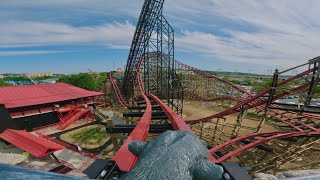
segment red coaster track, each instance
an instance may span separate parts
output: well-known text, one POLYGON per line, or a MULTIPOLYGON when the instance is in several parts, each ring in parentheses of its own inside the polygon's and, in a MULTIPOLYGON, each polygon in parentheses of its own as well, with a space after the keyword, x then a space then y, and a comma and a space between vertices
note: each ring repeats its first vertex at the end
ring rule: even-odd
MULTIPOLYGON (((174 59, 174 31, 163 15, 162 11, 164 0, 149 0, 144 3, 131 46, 123 81, 118 84, 122 87, 121 92, 110 72, 109 77, 116 98, 122 107, 128 107, 127 101, 141 97, 143 102, 132 102, 131 110, 138 109, 140 112, 132 112, 132 115, 141 115, 140 110, 145 110, 141 119, 136 116, 131 116, 132 123, 137 125, 114 158, 121 170, 128 171, 134 166, 136 159, 128 150, 128 144, 134 140, 146 141, 150 124, 154 125, 171 124, 173 130, 191 131, 201 139, 207 142, 211 149, 208 157, 212 162, 219 163, 229 160, 251 167, 251 172, 275 172, 280 169, 286 169, 285 163, 290 163, 296 159, 308 154, 313 145, 319 143, 320 132, 318 123, 320 116, 313 114, 305 113, 313 98, 319 81, 320 69, 320 57, 310 60, 304 64, 281 72, 276 71, 273 77, 272 85, 268 88, 255 95, 226 80, 180 62, 174 59), (212 115, 191 120, 182 120, 178 114, 182 114, 182 109, 184 101, 194 101, 204 103, 214 103, 222 101, 228 101, 228 108, 212 115), (298 108, 292 109, 278 105, 275 101, 289 95, 296 95, 303 101, 303 105, 299 102, 298 108), (302 72, 285 80, 280 80, 282 76, 293 70, 302 72), (244 118, 249 113, 255 113, 256 119, 250 121, 244 118), (165 117, 153 117, 153 114, 165 113, 165 117), (299 79, 299 83, 293 87, 292 83, 299 79), (231 118, 236 115, 235 120, 231 118)), ((319 166, 319 164, 310 163, 303 166, 319 166)))
MULTIPOLYGON (((214 124, 220 119, 233 114, 255 108, 261 112, 266 113, 269 117, 287 125, 289 129, 285 131, 268 132, 258 133, 260 127, 255 129, 252 134, 240 135, 235 136, 221 142, 215 142, 216 146, 210 149, 210 154, 208 158, 215 163, 220 163, 246 153, 254 151, 267 151, 259 154, 265 154, 270 147, 269 143, 284 144, 288 145, 285 140, 294 138, 305 139, 305 143, 301 143, 301 148, 306 144, 313 143, 319 140, 320 134, 319 128, 315 127, 309 123, 305 123, 300 119, 307 118, 316 121, 320 119, 317 115, 305 113, 300 114, 290 111, 281 111, 270 109, 266 112, 265 107, 267 100, 262 98, 271 91, 271 88, 267 89, 256 95, 253 95, 237 86, 220 78, 184 64, 176 60, 175 63, 185 68, 193 73, 214 83, 218 82, 220 87, 222 82, 231 91, 237 90, 240 95, 239 97, 232 96, 228 93, 214 97, 201 97, 197 91, 193 92, 186 92, 184 97, 199 101, 209 101, 232 100, 240 103, 219 113, 206 117, 184 122, 178 114, 167 105, 154 95, 150 94, 144 94, 144 85, 142 72, 144 60, 156 57, 158 53, 151 53, 142 58, 136 67, 137 77, 136 84, 142 97, 146 102, 146 110, 144 116, 139 122, 147 123, 151 124, 151 110, 150 99, 164 111, 169 122, 171 123, 174 130, 179 130, 192 131, 193 127, 200 126, 201 132, 204 131, 205 123, 214 124), (244 95, 248 95, 246 99, 243 98, 244 95), (299 118, 292 117, 299 115, 299 118)), ((129 171, 134 165, 136 160, 132 154, 128 151, 127 147, 128 143, 134 140, 145 140, 149 127, 148 125, 140 126, 135 127, 135 134, 131 133, 128 139, 114 158, 123 171, 129 171), (125 156, 132 157, 130 161, 120 158, 125 156), (136 136, 141 132, 140 136, 136 136)), ((276 94, 272 99, 273 101, 285 96, 310 88, 310 83, 307 82, 291 89, 276 94)), ((306 76, 313 72, 316 67, 305 70, 299 74, 281 82, 276 87, 280 88, 299 78, 306 76)), ((110 73, 109 78, 111 81, 114 91, 121 106, 127 106, 127 105, 110 73)), ((195 132, 199 137, 207 141, 203 134, 195 132)), ((256 167, 256 172, 265 168, 256 167)), ((269 105, 276 108, 278 105, 269 105)), ((277 155, 282 154, 277 151, 277 155)), ((303 150, 309 150, 308 147, 303 150)), ((216 127, 220 125, 216 124, 216 127)))

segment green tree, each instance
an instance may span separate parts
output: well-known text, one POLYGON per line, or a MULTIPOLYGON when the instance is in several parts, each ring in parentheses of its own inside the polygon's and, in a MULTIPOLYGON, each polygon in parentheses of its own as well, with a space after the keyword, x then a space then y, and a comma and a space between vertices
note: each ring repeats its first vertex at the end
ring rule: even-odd
POLYGON ((317 85, 315 92, 315 97, 318 98, 320 97, 320 85, 317 85))
POLYGON ((31 80, 27 78, 22 76, 16 76, 18 77, 12 76, 8 76, 10 77, 6 77, 5 76, 4 81, 29 81, 31 80))
MULTIPOLYGON (((264 79, 264 81, 262 82, 254 82, 253 85, 253 89, 257 92, 259 93, 260 92, 266 89, 269 89, 272 85, 272 79, 264 79)), ((281 86, 282 87, 277 87, 275 94, 279 94, 283 92, 292 88, 294 84, 292 83, 287 83, 281 86)), ((281 83, 282 81, 283 80, 279 80, 277 84, 281 83)))
POLYGON ((97 82, 98 80, 98 85, 101 89, 103 87, 106 81, 106 73, 104 72, 100 73, 98 73, 97 82))
POLYGON ((52 78, 56 78, 56 76, 45 76, 41 77, 37 77, 31 78, 34 80, 44 80, 52 78))
POLYGON ((270 79, 266 79, 262 82, 257 82, 257 81, 253 83, 253 89, 257 92, 259 93, 260 92, 271 87, 272 83, 272 80, 270 79))
POLYGON ((0 86, 9 86, 11 85, 7 83, 3 80, 5 79, 0 79, 0 86))
POLYGON ((70 76, 66 75, 62 76, 58 81, 58 82, 62 82, 66 83, 71 84, 73 85, 70 80, 70 76))
POLYGON ((252 85, 252 80, 248 78, 245 78, 244 82, 249 85, 252 85))
POLYGON ((240 84, 242 82, 240 80, 232 79, 234 80, 231 80, 229 81, 235 84, 240 84))
POLYGON ((64 82, 81 88, 89 90, 99 90, 101 87, 99 83, 98 82, 97 78, 93 77, 93 75, 92 74, 84 73, 81 73, 77 74, 67 75, 62 77, 57 81, 62 82, 64 82))

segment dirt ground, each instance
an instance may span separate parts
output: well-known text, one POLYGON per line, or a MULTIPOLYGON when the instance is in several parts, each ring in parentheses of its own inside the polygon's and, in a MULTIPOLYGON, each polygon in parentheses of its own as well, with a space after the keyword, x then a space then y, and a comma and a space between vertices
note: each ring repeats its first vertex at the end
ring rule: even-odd
MULTIPOLYGON (((184 111, 183 118, 185 121, 198 119, 210 116, 220 112, 226 109, 216 104, 203 103, 194 101, 189 101, 184 104, 184 111)), ((297 169, 304 169, 315 168, 319 167, 320 161, 320 145, 318 144, 311 149, 306 151, 302 155, 298 160, 294 161, 288 162, 281 166, 284 170, 294 169, 297 167, 301 167, 297 169)), ((242 126, 245 126, 255 128, 258 126, 260 119, 258 118, 253 118, 247 116, 243 118, 242 126)), ((226 116, 226 124, 231 124, 231 127, 225 127, 224 130, 225 133, 230 133, 233 129, 232 125, 236 124, 237 114, 226 116)), ((276 124, 274 122, 266 121, 262 127, 261 132, 269 132, 280 131, 276 128, 276 124)), ((215 123, 217 119, 213 119, 212 123, 205 124, 203 127, 210 131, 214 132, 215 123)), ((255 131, 252 130, 241 128, 239 135, 240 136, 251 134, 255 131)), ((199 131, 199 127, 193 128, 193 130, 199 131)), ((230 160, 232 161, 236 161, 236 157, 230 160)), ((224 140, 228 140, 226 137, 224 140)))
MULTIPOLYGON (((183 119, 186 121, 191 120, 193 120, 210 116, 218 113, 226 109, 221 107, 220 107, 216 104, 212 104, 204 103, 193 101, 189 101, 184 104, 184 115, 183 119)), ((242 126, 246 126, 248 127, 255 128, 257 127, 259 123, 259 119, 244 117, 242 124, 242 126)), ((261 132, 269 132, 278 131, 273 125, 268 122, 265 122, 262 128, 261 132)), ((227 120, 226 119, 226 123, 231 124, 236 124, 237 114, 233 114, 233 115, 226 116, 227 120)), ((241 129, 241 135, 246 135, 244 134, 252 133, 253 130, 251 130, 241 129)), ((227 128, 230 129, 232 128, 227 128)))
POLYGON ((106 143, 110 140, 110 136, 108 136, 104 139, 98 144, 92 144, 94 145, 81 143, 76 140, 72 138, 73 135, 78 133, 85 129, 92 128, 100 127, 101 128, 105 130, 105 127, 102 125, 92 125, 90 126, 85 127, 66 133, 61 135, 60 137, 62 140, 71 144, 76 144, 83 148, 90 149, 94 149, 100 147, 106 143))

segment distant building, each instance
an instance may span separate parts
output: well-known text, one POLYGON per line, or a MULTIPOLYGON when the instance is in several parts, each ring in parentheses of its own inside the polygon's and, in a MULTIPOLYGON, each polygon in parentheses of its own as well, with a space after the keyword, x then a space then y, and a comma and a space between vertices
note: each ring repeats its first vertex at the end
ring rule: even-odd
POLYGON ((3 79, 4 77, 4 75, 0 74, 0 79, 3 79))
POLYGON ((28 74, 27 75, 32 78, 43 77, 50 77, 54 75, 51 73, 30 73, 28 74))
POLYGON ((40 80, 37 82, 40 84, 44 84, 55 83, 60 79, 58 78, 48 78, 50 79, 40 80))
POLYGON ((20 86, 29 85, 33 84, 32 81, 23 80, 19 81, 7 80, 4 82, 14 86, 20 86))
POLYGON ((45 73, 9 73, 1 74, 0 76, 7 77, 18 77, 27 75, 33 78, 38 77, 50 77, 54 75, 51 73, 47 73, 47 72, 45 73))
POLYGON ((17 77, 22 76, 22 74, 8 73, 4 74, 1 74, 5 77, 10 77, 8 76, 13 77, 17 77))

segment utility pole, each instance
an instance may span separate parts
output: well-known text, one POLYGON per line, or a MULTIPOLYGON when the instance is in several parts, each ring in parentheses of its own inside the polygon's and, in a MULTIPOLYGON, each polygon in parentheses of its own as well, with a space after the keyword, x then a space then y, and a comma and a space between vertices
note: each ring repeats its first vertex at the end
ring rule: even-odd
POLYGON ((235 74, 235 77, 239 76, 238 75, 238 70, 236 69, 234 70, 235 74))

